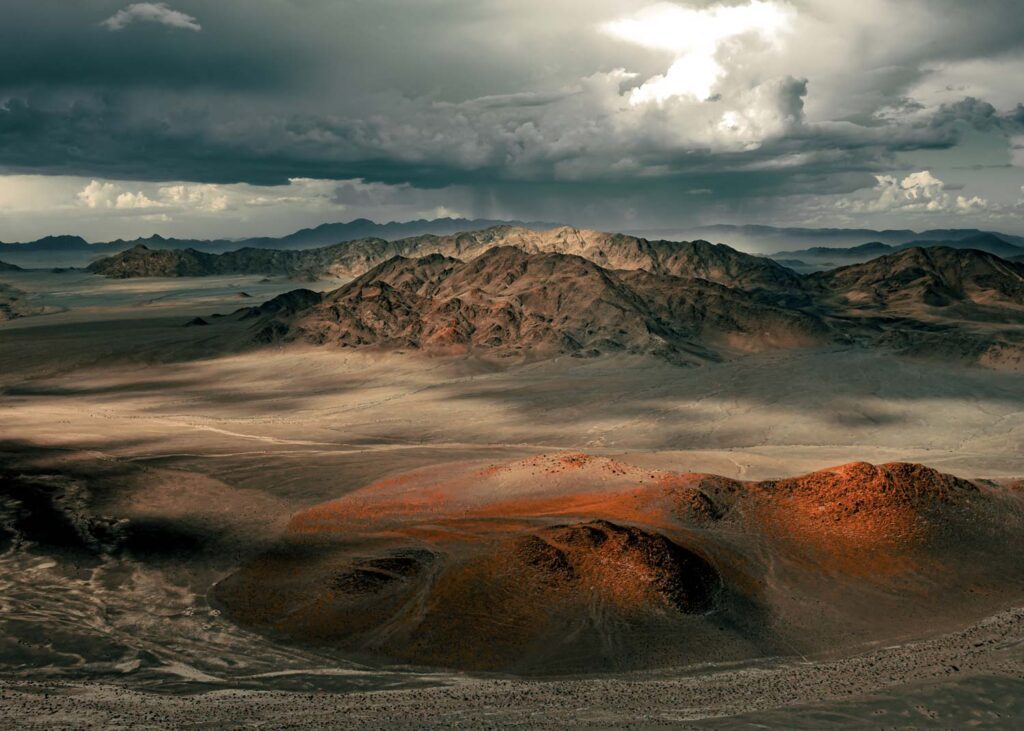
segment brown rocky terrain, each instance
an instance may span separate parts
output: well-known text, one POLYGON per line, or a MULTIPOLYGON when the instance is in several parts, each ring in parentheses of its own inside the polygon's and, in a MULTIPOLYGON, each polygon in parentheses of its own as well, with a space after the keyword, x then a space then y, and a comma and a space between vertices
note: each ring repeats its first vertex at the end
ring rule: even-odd
POLYGON ((642 269, 607 269, 584 257, 550 253, 531 254, 512 246, 488 249, 482 256, 466 261, 435 254, 417 259, 394 257, 331 293, 304 311, 265 315, 252 326, 259 342, 298 340, 349 347, 404 348, 436 353, 536 358, 566 353, 589 356, 617 352, 652 353, 679 363, 715 361, 745 353, 849 342, 892 348, 911 355, 952 359, 1012 370, 1024 366, 1024 314, 1020 266, 976 250, 912 249, 867 263, 807 277, 795 302, 785 302, 785 294, 723 286, 702 278, 655 274, 642 269))
POLYGON ((494 465, 451 465, 388 478, 294 516, 280 544, 218 585, 216 594, 234 620, 283 640, 343 649, 358 656, 467 669, 543 673, 642 668, 756 657, 772 653, 829 654, 848 651, 858 644, 909 636, 997 606, 1021 592, 1024 573, 1010 563, 983 561, 995 547, 1020 546, 1024 512, 1021 494, 1012 488, 964 480, 915 464, 850 464, 791 479, 747 482, 709 475, 665 472, 582 454, 565 454, 494 465))
POLYGON ((980 250, 934 247, 909 249, 877 258, 870 261, 810 275, 807 281, 831 297, 840 299, 848 306, 859 309, 913 309, 923 306, 938 308, 964 303, 985 306, 1024 307, 1024 266, 980 250))
POLYGON ((909 248, 860 264, 803 276, 765 259, 704 242, 666 242, 564 227, 541 232, 501 225, 481 231, 445 236, 428 235, 391 242, 366 239, 308 251, 241 250, 218 256, 190 250, 154 252, 139 246, 95 266, 111 276, 221 274, 251 266, 262 272, 304 276, 327 270, 343 276, 358 274, 351 282, 324 294, 301 289, 259 307, 243 310, 217 323, 245 321, 248 334, 225 336, 223 342, 274 343, 298 341, 356 347, 417 350, 434 354, 467 354, 534 359, 566 354, 589 356, 618 352, 657 354, 679 364, 718 361, 744 353, 853 342, 869 347, 883 347, 914 356, 948 359, 1004 369, 1024 368, 1024 268, 984 251, 943 247, 909 248))
POLYGON ((649 352, 682 361, 719 359, 722 353, 825 344, 833 338, 828 326, 817 316, 772 306, 743 291, 701 279, 652 274, 645 271, 608 270, 583 257, 551 253, 529 254, 516 247, 497 247, 467 262, 436 254, 417 259, 393 258, 324 297, 323 301, 290 319, 277 317, 266 327, 290 337, 351 347, 370 346, 456 353, 474 350, 499 355, 548 356, 559 353, 587 355, 618 351, 649 352))
POLYGON ((932 234, 959 234, 958 238, 945 238, 913 237, 909 240, 886 243, 876 240, 850 247, 815 246, 811 248, 777 252, 770 256, 782 264, 789 260, 801 271, 808 270, 812 271, 831 269, 841 266, 866 262, 880 256, 898 253, 911 248, 930 248, 937 247, 987 252, 1007 260, 1024 257, 1024 240, 1016 236, 974 230, 976 231, 933 231, 932 234))
POLYGON ((299 250, 243 249, 218 255, 189 250, 155 251, 140 246, 96 263, 91 270, 115 277, 229 274, 243 271, 311 278, 323 273, 356 279, 318 300, 305 293, 289 307, 246 311, 251 342, 266 343, 297 340, 345 346, 419 350, 436 354, 465 354, 534 359, 563 354, 652 353, 682 364, 717 361, 743 353, 850 342, 891 349, 913 356, 957 361, 1010 370, 1024 368, 1024 267, 982 250, 941 246, 906 247, 869 261, 803 276, 771 260, 701 241, 671 242, 564 227, 541 231, 507 225, 478 231, 441 236, 427 235, 392 241, 362 239, 319 249, 299 250))
POLYGON ((1018 370, 1024 366, 1024 266, 983 251, 935 247, 912 248, 863 263, 809 275, 806 281, 816 301, 816 308, 845 323, 852 333, 870 343, 890 347, 908 355, 981 364, 989 367, 1018 370))
POLYGON ((239 274, 281 275, 313 278, 325 268, 332 255, 326 250, 286 251, 269 249, 245 248, 221 254, 216 254, 189 248, 179 250, 151 249, 144 244, 139 244, 112 256, 101 259, 89 265, 87 271, 119 279, 143 277, 194 277, 239 274))

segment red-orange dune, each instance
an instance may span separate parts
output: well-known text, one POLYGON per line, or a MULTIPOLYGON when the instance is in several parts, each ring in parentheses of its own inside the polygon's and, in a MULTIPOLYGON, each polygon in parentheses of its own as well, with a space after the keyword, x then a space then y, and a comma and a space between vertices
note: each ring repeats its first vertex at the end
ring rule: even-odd
POLYGON ((789 479, 751 484, 756 522, 775 537, 800 548, 806 557, 835 570, 864 575, 890 574, 915 568, 909 551, 932 538, 943 522, 942 509, 960 509, 980 492, 975 484, 917 464, 893 463, 878 466, 857 462, 789 479))
POLYGON ((860 461, 792 478, 759 482, 743 482, 714 475, 657 471, 583 454, 538 457, 479 469, 471 465, 446 466, 382 480, 347 496, 295 515, 288 528, 295 533, 336 533, 446 537, 450 540, 488 540, 493 534, 523 530, 535 521, 600 519, 642 525, 666 531, 693 530, 726 519, 790 544, 790 548, 805 550, 818 561, 831 557, 840 569, 867 572, 899 570, 897 555, 927 538, 934 512, 945 507, 958 508, 980 492, 975 484, 916 464, 895 463, 875 466, 860 461))
MULTIPOLYGON (((713 475, 650 470, 621 461, 580 454, 558 454, 499 464, 460 463, 429 468, 386 479, 293 516, 281 548, 246 567, 221 585, 217 592, 239 622, 286 636, 412 662, 475 669, 522 670, 642 666, 750 655, 784 635, 799 644, 801 634, 786 635, 805 621, 833 622, 822 634, 843 637, 843 621, 859 629, 885 621, 899 604, 899 588, 914 584, 918 604, 933 587, 968 586, 957 577, 978 578, 977 551, 994 534, 982 529, 997 514, 1021 514, 1019 491, 978 485, 919 465, 853 463, 787 479, 749 483, 713 475)), ((1020 536, 1024 522, 1018 519, 1007 536, 1020 536)))

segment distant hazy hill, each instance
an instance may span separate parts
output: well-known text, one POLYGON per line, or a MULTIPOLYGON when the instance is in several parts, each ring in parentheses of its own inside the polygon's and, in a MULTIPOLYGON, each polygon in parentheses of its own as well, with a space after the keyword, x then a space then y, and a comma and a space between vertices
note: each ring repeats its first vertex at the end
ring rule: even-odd
MULTIPOLYGON (((207 253, 221 253, 246 248, 288 250, 320 248, 338 243, 363 239, 379 239, 390 241, 430 234, 440 236, 507 225, 539 231, 554 228, 557 224, 549 223, 447 218, 406 222, 377 223, 364 219, 341 223, 329 223, 295 232, 284 237, 257 237, 235 240, 204 240, 165 238, 157 235, 141 239, 91 243, 78 236, 51 236, 31 242, 16 244, 0 244, 0 259, 24 267, 82 267, 102 257, 124 251, 141 244, 150 249, 178 250, 191 249, 207 253)), ((972 229, 939 229, 920 232, 900 230, 776 228, 764 226, 739 226, 718 225, 688 230, 665 229, 628 232, 635 237, 651 241, 668 240, 703 240, 726 244, 735 249, 769 255, 786 249, 797 249, 858 247, 868 242, 894 246, 924 242, 955 243, 974 237, 996 237, 1006 244, 1020 247, 1024 254, 1024 237, 972 229)), ((777 259, 803 260, 802 256, 784 256, 780 253, 772 255, 777 259)), ((806 261, 807 269, 823 268, 817 261, 806 261)), ((1017 255, 990 249, 984 249, 1003 256, 1017 255)), ((838 263, 852 263, 848 258, 838 263)))
MULTIPOLYGON (((983 231, 978 229, 934 229, 918 232, 907 229, 882 230, 831 228, 779 228, 767 226, 754 226, 715 225, 688 230, 687 235, 723 242, 748 251, 789 258, 801 258, 799 251, 820 247, 825 248, 843 248, 856 247, 870 242, 896 246, 922 242, 959 242, 984 235, 996 236, 1005 243, 1024 248, 1024 237, 996 232, 983 231)), ((641 232, 649 237, 664 232, 641 232)))
POLYGON ((808 249, 776 252, 772 257, 775 261, 792 263, 799 262, 796 268, 808 271, 833 268, 839 266, 868 261, 873 258, 911 248, 924 248, 943 247, 957 249, 971 249, 986 252, 1007 259, 1024 256, 1024 248, 1013 243, 1009 239, 1018 239, 1003 234, 980 233, 956 239, 946 240, 916 239, 904 244, 892 245, 879 242, 872 242, 848 248, 813 247, 808 249))
POLYGON ((321 247, 341 242, 370 237, 389 240, 426 234, 442 235, 500 225, 511 225, 539 229, 550 228, 556 224, 529 222, 445 218, 441 219, 404 222, 377 223, 364 218, 342 223, 326 223, 314 228, 304 229, 283 237, 259 237, 237 240, 202 240, 165 238, 158 235, 132 240, 119 239, 111 242, 90 243, 78 236, 49 236, 36 241, 14 244, 0 243, 0 259, 30 268, 75 267, 85 266, 99 258, 130 249, 140 244, 150 249, 182 250, 189 249, 210 253, 220 253, 245 248, 270 248, 284 250, 294 250, 321 247))

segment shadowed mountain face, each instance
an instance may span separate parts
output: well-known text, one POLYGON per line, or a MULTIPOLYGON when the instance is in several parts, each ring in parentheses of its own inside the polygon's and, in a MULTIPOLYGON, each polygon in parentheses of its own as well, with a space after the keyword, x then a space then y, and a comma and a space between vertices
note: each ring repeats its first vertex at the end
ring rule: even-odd
POLYGON ((115 278, 158 277, 192 277, 237 274, 251 274, 304 276, 313 278, 327 266, 331 257, 329 252, 318 249, 303 251, 286 251, 270 249, 245 248, 217 255, 192 249, 176 250, 150 249, 142 243, 118 254, 98 261, 88 266, 87 271, 115 278))
POLYGON ((626 235, 564 227, 541 232, 511 227, 500 227, 484 231, 467 233, 449 237, 426 237, 410 245, 407 255, 420 255, 434 252, 461 259, 472 259, 495 247, 514 246, 527 253, 553 253, 579 256, 607 269, 642 270, 655 274, 704 279, 727 286, 751 290, 758 289, 776 290, 798 286, 799 277, 789 270, 768 259, 745 254, 727 246, 711 244, 705 241, 680 242, 654 241, 626 235))
POLYGON ((844 318, 850 333, 866 342, 891 347, 910 355, 953 361, 966 361, 997 368, 1018 370, 1024 366, 1024 266, 985 252, 938 247, 925 249, 913 248, 863 263, 808 276, 806 283, 814 291, 818 308, 844 318))
POLYGON ((830 653, 956 621, 1021 593, 1024 574, 1015 561, 983 561, 998 544, 1020 546, 1024 507, 1017 489, 959 479, 919 465, 855 463, 785 480, 745 482, 709 475, 652 471, 608 459, 569 454, 495 465, 447 465, 389 478, 295 515, 279 545, 218 585, 217 595, 237 622, 290 641, 316 643, 370 656, 430 665, 533 673, 597 671, 757 657, 770 652, 830 653))

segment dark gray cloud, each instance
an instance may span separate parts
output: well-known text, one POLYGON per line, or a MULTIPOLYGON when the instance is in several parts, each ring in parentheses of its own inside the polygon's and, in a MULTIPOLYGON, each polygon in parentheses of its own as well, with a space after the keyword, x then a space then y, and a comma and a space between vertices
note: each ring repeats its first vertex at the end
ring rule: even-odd
POLYGON ((1002 112, 989 102, 973 97, 967 97, 954 103, 941 105, 931 118, 931 126, 939 129, 948 128, 958 122, 963 122, 980 131, 1001 130, 1011 134, 1024 131, 1024 104, 1018 104, 1012 109, 1002 112))
MULTIPOLYGON (((1024 22, 1017 0, 991 0, 982 12, 957 0, 866 0, 855 4, 816 0, 773 1, 786 29, 776 37, 726 32, 712 45, 667 52, 663 44, 613 37, 600 29, 608 21, 657 11, 641 0, 576 0, 555 4, 531 0, 169 0, 161 4, 114 0, 7 0, 0 30, 0 172, 82 176, 97 179, 282 185, 292 178, 359 179, 430 190, 457 186, 472 192, 482 216, 502 207, 528 217, 566 218, 567 212, 614 210, 661 218, 771 206, 760 199, 810 195, 838 195, 873 186, 877 175, 904 169, 903 154, 957 148, 968 130, 1006 139, 1007 163, 1024 121, 1012 70, 1024 68, 1024 22), (710 99, 674 95, 660 103, 637 103, 636 91, 658 82, 680 58, 687 73, 710 73, 710 99)), ((705 15, 717 12, 711 1, 677 3, 705 15)), ((723 7, 759 4, 757 0, 728 0, 723 7)), ((971 184, 951 179, 949 190, 971 184)))
POLYGON ((132 5, 108 0, 5 0, 0 33, 0 95, 47 94, 77 97, 126 91, 146 93, 155 89, 252 92, 287 87, 300 81, 302 65, 320 63, 321 54, 309 55, 309 49, 294 40, 275 33, 251 12, 231 17, 209 13, 220 4, 172 3, 203 17, 203 32, 194 32, 157 22, 132 22, 113 33, 105 23, 132 5))

